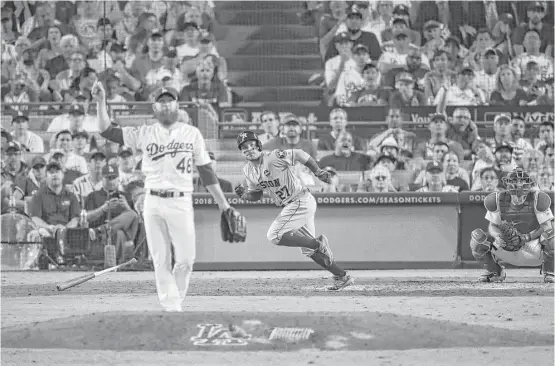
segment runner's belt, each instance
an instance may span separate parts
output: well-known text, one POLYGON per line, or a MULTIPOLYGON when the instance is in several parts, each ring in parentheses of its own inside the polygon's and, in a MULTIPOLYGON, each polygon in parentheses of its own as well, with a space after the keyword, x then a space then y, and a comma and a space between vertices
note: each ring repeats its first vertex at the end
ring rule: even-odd
POLYGON ((157 196, 163 198, 172 198, 183 197, 189 194, 184 192, 170 191, 169 191, 147 190, 150 195, 157 196))

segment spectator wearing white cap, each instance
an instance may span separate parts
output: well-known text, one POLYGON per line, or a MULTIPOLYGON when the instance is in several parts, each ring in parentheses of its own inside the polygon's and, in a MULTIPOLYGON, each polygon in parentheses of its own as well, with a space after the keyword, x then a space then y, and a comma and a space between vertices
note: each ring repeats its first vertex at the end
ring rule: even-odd
POLYGON ((399 146, 393 136, 390 136, 383 140, 380 146, 379 153, 388 155, 394 157, 396 160, 395 166, 395 170, 405 170, 405 155, 401 153, 399 146))
POLYGON ((525 150, 532 149, 532 145, 522 138, 513 138, 512 117, 507 114, 499 114, 495 117, 493 126, 494 136, 486 139, 492 150, 495 151, 500 145, 509 144, 511 147, 511 152, 513 155, 514 162, 519 161, 525 150))

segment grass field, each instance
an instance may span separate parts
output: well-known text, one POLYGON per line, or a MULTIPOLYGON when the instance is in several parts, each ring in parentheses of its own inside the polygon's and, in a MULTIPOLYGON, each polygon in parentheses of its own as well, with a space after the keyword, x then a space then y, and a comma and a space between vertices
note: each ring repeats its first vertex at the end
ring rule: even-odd
POLYGON ((447 270, 353 271, 357 284, 341 293, 329 292, 324 289, 330 280, 323 271, 253 272, 194 272, 184 313, 162 313, 156 299, 153 272, 120 272, 107 275, 63 292, 58 292, 54 284, 82 274, 74 272, 2 272, 2 365, 225 365, 431 365, 553 365, 554 319, 553 285, 545 284, 538 270, 509 269, 506 282, 499 284, 480 284, 475 282, 479 270, 447 270), (294 328, 305 331, 306 338, 272 336, 277 328, 294 328))

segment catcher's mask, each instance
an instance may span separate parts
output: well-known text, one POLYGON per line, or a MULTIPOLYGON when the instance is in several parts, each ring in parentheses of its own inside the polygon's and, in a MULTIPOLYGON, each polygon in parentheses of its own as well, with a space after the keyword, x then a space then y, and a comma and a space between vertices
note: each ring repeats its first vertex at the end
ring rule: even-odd
POLYGON ((535 180, 526 172, 521 168, 516 168, 511 172, 504 177, 503 178, 503 183, 505 184, 505 188, 510 192, 512 203, 518 205, 523 204, 531 190, 535 184, 535 180))
POLYGON ((254 132, 250 131, 244 131, 237 136, 237 144, 240 151, 243 144, 244 143, 248 141, 255 141, 257 146, 260 151, 262 151, 262 144, 258 137, 254 132))

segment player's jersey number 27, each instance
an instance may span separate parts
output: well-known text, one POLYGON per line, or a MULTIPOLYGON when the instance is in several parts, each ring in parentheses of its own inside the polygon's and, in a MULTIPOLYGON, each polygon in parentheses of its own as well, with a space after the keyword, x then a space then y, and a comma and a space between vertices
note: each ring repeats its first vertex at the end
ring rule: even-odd
POLYGON ((290 193, 287 187, 288 186, 282 186, 282 187, 275 191, 275 193, 279 198, 282 202, 287 200, 290 196, 290 193))

